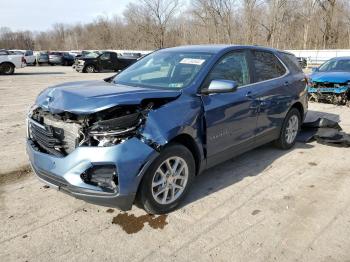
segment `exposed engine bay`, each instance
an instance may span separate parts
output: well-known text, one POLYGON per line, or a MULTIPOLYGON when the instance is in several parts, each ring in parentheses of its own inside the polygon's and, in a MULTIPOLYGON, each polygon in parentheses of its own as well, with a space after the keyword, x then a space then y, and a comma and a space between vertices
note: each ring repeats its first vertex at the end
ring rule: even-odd
POLYGON ((34 142, 40 151, 62 157, 72 152, 77 146, 98 146, 102 147, 115 145, 123 142, 131 137, 140 136, 139 130, 147 118, 149 111, 162 105, 170 101, 162 98, 161 100, 149 101, 145 102, 140 105, 122 106, 117 106, 89 115, 78 115, 67 112, 57 114, 53 114, 40 108, 34 109, 28 116, 28 135, 34 142))
POLYGON ((308 89, 309 95, 309 101, 316 102, 324 102, 333 104, 338 105, 345 105, 350 106, 350 92, 349 83, 347 82, 345 83, 311 83, 311 84, 308 89))

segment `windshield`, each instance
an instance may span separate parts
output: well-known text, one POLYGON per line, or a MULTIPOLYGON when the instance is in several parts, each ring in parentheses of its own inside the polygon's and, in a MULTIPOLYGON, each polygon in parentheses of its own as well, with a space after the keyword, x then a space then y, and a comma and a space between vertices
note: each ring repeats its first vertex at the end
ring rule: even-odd
POLYGON ((98 52, 92 52, 88 53, 84 55, 82 55, 86 58, 96 58, 102 53, 98 52))
POLYGON ((350 72, 350 59, 343 59, 341 60, 329 60, 319 67, 319 71, 321 72, 336 71, 346 71, 350 72))
POLYGON ((199 71, 210 58, 213 55, 209 53, 193 52, 158 51, 145 57, 123 71, 114 78, 113 82, 117 84, 145 87, 154 87, 168 89, 181 89, 189 85, 198 74, 199 71))

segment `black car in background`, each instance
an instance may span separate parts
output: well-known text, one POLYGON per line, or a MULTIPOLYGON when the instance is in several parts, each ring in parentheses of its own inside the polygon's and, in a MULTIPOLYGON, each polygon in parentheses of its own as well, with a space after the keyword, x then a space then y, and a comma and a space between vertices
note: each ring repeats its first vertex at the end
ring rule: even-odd
POLYGON ((67 52, 50 52, 49 55, 49 64, 52 65, 57 65, 72 66, 74 63, 74 56, 71 55, 67 52))
POLYGON ((95 51, 97 52, 92 52, 84 56, 80 57, 75 65, 75 69, 79 72, 90 73, 105 71, 113 71, 118 72, 116 71, 122 70, 135 62, 136 62, 139 57, 124 56, 118 56, 117 52, 107 51, 95 51))

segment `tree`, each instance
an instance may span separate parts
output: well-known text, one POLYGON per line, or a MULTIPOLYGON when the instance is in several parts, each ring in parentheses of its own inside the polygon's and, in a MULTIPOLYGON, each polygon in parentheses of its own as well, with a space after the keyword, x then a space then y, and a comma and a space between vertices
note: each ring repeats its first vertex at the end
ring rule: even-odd
POLYGON ((135 26, 139 29, 138 32, 145 34, 148 38, 153 40, 154 43, 157 48, 163 48, 165 45, 165 39, 167 31, 167 27, 177 13, 179 6, 179 0, 140 0, 137 4, 131 3, 128 6, 124 14, 128 22, 135 26))

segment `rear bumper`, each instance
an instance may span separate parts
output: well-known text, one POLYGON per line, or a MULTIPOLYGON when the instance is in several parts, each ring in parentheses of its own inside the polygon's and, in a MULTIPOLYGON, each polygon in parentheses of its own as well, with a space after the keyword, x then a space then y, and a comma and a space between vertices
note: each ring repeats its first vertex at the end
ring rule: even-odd
POLYGON ((131 209, 137 190, 139 184, 145 171, 158 153, 135 137, 121 144, 109 147, 79 147, 68 155, 62 158, 40 152, 33 142, 28 138, 26 149, 33 170, 40 180, 52 187, 64 192, 79 199, 95 204, 127 210, 131 209), (108 192, 98 186, 85 183, 80 176, 92 166, 111 164, 116 165, 118 180, 118 184, 115 192, 108 192))

